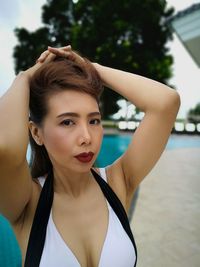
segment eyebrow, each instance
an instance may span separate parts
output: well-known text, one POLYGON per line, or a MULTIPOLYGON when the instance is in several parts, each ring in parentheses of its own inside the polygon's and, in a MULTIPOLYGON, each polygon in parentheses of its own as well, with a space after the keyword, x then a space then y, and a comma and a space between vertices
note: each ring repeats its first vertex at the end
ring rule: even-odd
MULTIPOLYGON (((57 116, 56 118, 65 117, 65 116, 72 117, 79 117, 81 116, 77 113, 73 112, 66 112, 64 113, 63 113, 57 116)), ((100 112, 92 112, 87 115, 89 117, 97 116, 101 116, 100 112)))

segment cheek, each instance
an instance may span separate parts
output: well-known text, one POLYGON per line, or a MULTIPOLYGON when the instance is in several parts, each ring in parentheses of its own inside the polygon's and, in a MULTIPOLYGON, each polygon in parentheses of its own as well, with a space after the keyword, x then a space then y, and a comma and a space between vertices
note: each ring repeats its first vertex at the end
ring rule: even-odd
POLYGON ((103 137, 103 128, 100 128, 99 130, 95 132, 94 138, 97 145, 98 145, 98 149, 100 149, 102 143, 103 137))
POLYGON ((67 134, 66 133, 66 132, 58 128, 59 129, 52 129, 45 133, 45 140, 44 144, 48 152, 53 153, 51 152, 56 153, 56 151, 60 153, 64 152, 65 153, 70 149, 72 142, 73 135, 67 134))

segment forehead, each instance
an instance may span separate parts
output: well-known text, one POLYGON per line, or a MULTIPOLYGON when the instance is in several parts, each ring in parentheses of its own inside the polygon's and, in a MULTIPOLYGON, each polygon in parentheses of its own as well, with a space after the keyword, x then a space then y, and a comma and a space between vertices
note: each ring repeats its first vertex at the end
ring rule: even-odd
POLYGON ((90 95, 86 93, 73 90, 68 90, 64 91, 58 92, 50 96, 47 101, 48 110, 48 114, 57 116, 58 115, 65 112, 74 112, 82 114, 83 113, 88 113, 96 111, 99 111, 99 109, 97 101, 90 95))

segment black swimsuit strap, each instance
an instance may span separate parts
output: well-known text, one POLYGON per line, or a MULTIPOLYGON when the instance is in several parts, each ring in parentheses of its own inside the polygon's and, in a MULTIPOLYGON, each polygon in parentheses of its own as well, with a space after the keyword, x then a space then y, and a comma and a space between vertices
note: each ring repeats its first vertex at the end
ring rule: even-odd
POLYGON ((92 169, 91 170, 93 175, 95 179, 99 185, 104 195, 108 201, 110 205, 116 214, 121 223, 123 227, 130 239, 134 247, 136 256, 136 259, 134 267, 136 266, 137 260, 137 250, 134 238, 132 233, 127 215, 125 210, 121 202, 115 193, 112 189, 107 182, 106 183, 99 174, 92 169))
POLYGON ((49 218, 54 196, 53 191, 53 174, 51 169, 46 179, 40 195, 33 221, 28 244, 25 261, 24 267, 37 267, 39 266, 43 250, 46 235, 46 231, 49 218))
MULTIPOLYGON (((45 241, 46 233, 47 226, 48 222, 53 201, 54 190, 53 189, 53 174, 52 169, 48 175, 43 186, 37 206, 31 229, 27 250, 24 267, 39 267, 45 241)), ((130 226, 127 215, 118 197, 111 188, 101 177, 101 176, 92 169, 91 170, 92 174, 99 185, 104 195, 118 217, 123 227, 130 239, 134 247, 136 256, 136 260, 134 266, 136 266, 137 258, 137 251, 133 235, 130 226)))

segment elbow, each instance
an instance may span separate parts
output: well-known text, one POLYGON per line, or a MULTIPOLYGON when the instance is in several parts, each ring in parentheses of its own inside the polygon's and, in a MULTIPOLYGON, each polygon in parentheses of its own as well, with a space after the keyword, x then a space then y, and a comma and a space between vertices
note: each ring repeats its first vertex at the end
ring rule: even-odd
POLYGON ((181 104, 181 99, 180 94, 176 91, 174 90, 171 92, 172 94, 170 101, 170 107, 177 111, 177 113, 179 109, 181 104))
POLYGON ((167 94, 161 106, 161 111, 167 112, 165 111, 169 110, 173 111, 172 110, 177 114, 179 110, 181 103, 181 99, 179 93, 173 89, 171 89, 167 94))

